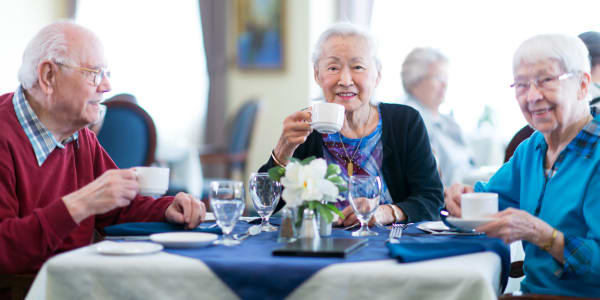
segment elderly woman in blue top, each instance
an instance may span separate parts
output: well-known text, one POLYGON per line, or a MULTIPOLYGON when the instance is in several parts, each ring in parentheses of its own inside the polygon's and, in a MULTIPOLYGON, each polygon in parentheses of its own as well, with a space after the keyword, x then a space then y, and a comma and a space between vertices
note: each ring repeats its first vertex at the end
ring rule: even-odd
MULTIPOLYGON (((340 133, 322 134, 312 130, 309 124, 311 117, 310 111, 297 111, 284 119, 282 133, 268 161, 259 171, 266 171, 277 164, 285 165, 292 156, 300 159, 312 156, 322 157, 329 163, 340 165, 344 177, 348 179, 348 173, 376 175, 382 177, 383 189, 379 208, 375 214, 379 223, 413 222, 438 218, 437 208, 443 204, 443 191, 423 121, 416 110, 405 105, 376 103, 372 97, 381 77, 381 66, 377 58, 376 43, 369 33, 350 24, 335 24, 321 35, 313 55, 314 77, 320 87, 327 102, 343 105, 345 109, 344 123, 340 133)), ((347 200, 336 204, 346 217, 343 222, 344 227, 358 221, 347 200)))
POLYGON ((598 142, 600 135, 600 116, 594 117, 585 98, 590 84, 590 68, 587 48, 578 38, 564 35, 540 35, 527 40, 517 49, 513 60, 514 86, 518 103, 527 121, 537 131, 517 148, 512 158, 486 183, 477 182, 474 188, 456 184, 448 190, 445 201, 447 209, 455 216, 460 216, 460 195, 464 192, 494 192, 499 194, 500 212, 493 216, 494 220, 477 228, 490 236, 499 237, 508 243, 519 240, 523 241, 525 252, 524 267, 525 277, 521 284, 522 291, 530 293, 581 296, 600 296, 600 188, 600 150, 598 142))

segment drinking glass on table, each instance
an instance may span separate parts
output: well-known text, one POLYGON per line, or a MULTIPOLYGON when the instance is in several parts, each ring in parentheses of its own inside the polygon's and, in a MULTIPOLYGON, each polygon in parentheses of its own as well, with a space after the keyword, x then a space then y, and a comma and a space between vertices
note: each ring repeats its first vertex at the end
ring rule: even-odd
POLYGON ((379 205, 381 190, 381 181, 378 176, 362 175, 354 175, 349 178, 348 185, 348 195, 349 201, 357 218, 360 222, 361 226, 359 230, 352 232, 352 236, 370 236, 377 235, 377 233, 369 230, 368 223, 374 213, 379 205))
POLYGON ((269 223, 269 219, 278 203, 282 190, 282 186, 280 182, 272 180, 267 173, 252 173, 249 182, 249 188, 252 201, 257 212, 262 217, 261 227, 261 231, 266 232, 270 232, 277 231, 277 228, 269 223))
POLYGON ((244 192, 243 183, 239 181, 212 181, 210 184, 210 192, 209 197, 211 207, 215 216, 216 222, 221 229, 223 233, 222 239, 215 241, 215 244, 221 244, 227 246, 231 246, 239 244, 241 241, 235 240, 231 237, 231 233, 238 219, 243 212, 244 208, 244 192))

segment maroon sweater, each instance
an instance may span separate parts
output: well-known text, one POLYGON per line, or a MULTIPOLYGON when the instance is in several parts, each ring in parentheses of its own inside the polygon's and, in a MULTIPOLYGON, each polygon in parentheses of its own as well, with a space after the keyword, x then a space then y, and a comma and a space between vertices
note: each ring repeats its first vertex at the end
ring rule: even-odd
POLYGON ((76 224, 62 201, 62 197, 85 186, 107 170, 117 168, 92 132, 86 128, 79 130, 79 137, 77 141, 68 143, 64 149, 56 148, 39 167, 32 146, 18 120, 12 103, 13 93, 0 95, 0 273, 27 273, 37 271, 48 258, 58 253, 90 244, 92 240, 94 229, 117 223, 136 221, 164 221, 164 213, 167 207, 172 201, 172 196, 155 200, 139 196, 126 207, 115 209, 104 214, 90 217, 76 224))

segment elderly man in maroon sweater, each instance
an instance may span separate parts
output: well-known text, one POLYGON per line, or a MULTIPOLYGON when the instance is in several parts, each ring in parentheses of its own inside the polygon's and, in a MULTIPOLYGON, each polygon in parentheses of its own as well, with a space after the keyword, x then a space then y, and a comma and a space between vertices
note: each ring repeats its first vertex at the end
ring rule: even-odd
POLYGON ((111 89, 102 45, 97 37, 88 29, 69 22, 58 22, 43 28, 27 46, 19 73, 20 86, 15 92, 0 96, 0 244, 0 274, 36 272, 49 257, 58 253, 90 244, 93 237, 94 229, 117 223, 136 221, 165 221, 185 224, 189 228, 196 227, 203 219, 206 211, 203 204, 187 194, 181 193, 173 197, 155 199, 139 196, 135 172, 130 169, 119 170, 99 143, 96 137, 86 126, 99 118, 99 102, 103 100, 103 94, 111 89))

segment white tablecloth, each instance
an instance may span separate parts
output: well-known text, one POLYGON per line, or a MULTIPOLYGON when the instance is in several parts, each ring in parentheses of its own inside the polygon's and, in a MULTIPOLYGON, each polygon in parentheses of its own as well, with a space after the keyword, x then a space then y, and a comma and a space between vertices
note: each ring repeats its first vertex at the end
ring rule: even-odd
MULTIPOLYGON (((217 299, 240 299, 206 265, 199 260, 162 252, 154 254, 130 256, 112 256, 97 254, 93 245, 55 256, 46 262, 36 278, 26 299, 217 299)), ((500 257, 491 251, 473 254, 430 260, 425 262, 400 264, 394 259, 353 263, 335 264, 319 271, 290 294, 288 299, 442 299, 497 299, 501 267, 500 257)))

